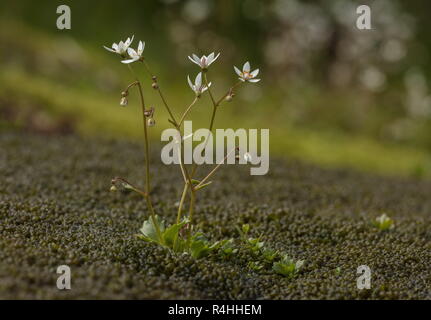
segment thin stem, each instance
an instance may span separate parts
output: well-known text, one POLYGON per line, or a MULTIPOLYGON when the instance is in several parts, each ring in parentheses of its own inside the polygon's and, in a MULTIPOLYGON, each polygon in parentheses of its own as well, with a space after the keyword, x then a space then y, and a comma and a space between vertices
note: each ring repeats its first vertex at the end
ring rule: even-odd
POLYGON ((163 242, 163 238, 156 218, 155 213, 150 196, 151 188, 150 190, 151 180, 150 173, 149 150, 149 145, 148 136, 147 123, 145 115, 145 105, 143 93, 141 84, 139 81, 137 85, 139 90, 142 108, 143 122, 144 126, 145 144, 145 150, 146 154, 145 158, 146 176, 146 191, 147 195, 146 200, 151 213, 151 217, 157 233, 159 239, 162 244, 163 242))
MULTIPOLYGON (((190 225, 192 224, 193 214, 194 214, 195 198, 195 192, 193 188, 191 188, 190 200, 189 217, 189 221, 190 225)), ((190 228, 189 230, 191 230, 190 228)), ((190 234, 189 235, 190 237, 190 234)))
MULTIPOLYGON (((239 81, 232 86, 231 86, 229 90, 216 102, 212 98, 213 104, 213 109, 210 122, 209 129, 209 133, 212 132, 214 124, 216 114, 217 110, 218 107, 225 98, 230 94, 231 94, 234 89, 238 86, 244 82, 240 81, 239 81)), ((190 176, 194 177, 197 170, 197 166, 195 163, 192 168, 192 175, 190 176)), ((205 148, 208 142, 209 134, 208 134, 205 145, 205 148)), ((209 87, 208 89, 208 93, 209 91, 211 98, 212 96, 211 92, 209 87)), ((207 84, 207 78, 205 73, 205 80, 207 84)))
POLYGON ((152 73, 145 59, 140 60, 142 61, 146 70, 150 76, 152 80, 156 85, 156 90, 157 90, 162 101, 164 105, 170 116, 172 122, 177 126, 177 122, 163 94, 157 81, 157 77, 152 73))
POLYGON ((178 224, 179 223, 181 219, 181 215, 182 209, 185 199, 187 192, 188 187, 186 182, 182 193, 181 199, 180 201, 178 210, 176 223, 178 224))
POLYGON ((120 177, 115 177, 112 181, 111 183, 114 185, 118 182, 120 182, 123 187, 123 188, 132 190, 138 193, 144 197, 147 197, 148 195, 147 193, 141 190, 137 187, 125 179, 120 177))
POLYGON ((198 99, 198 97, 195 97, 195 99, 193 101, 185 111, 182 116, 178 124, 178 125, 180 128, 182 124, 185 119, 186 115, 187 116, 191 109, 197 101, 198 99))
MULTIPOLYGON (((142 61, 146 70, 150 76, 152 80, 156 85, 157 90, 171 118, 171 122, 176 128, 180 133, 180 130, 180 126, 173 115, 162 93, 159 84, 158 86, 157 78, 151 71, 145 59, 140 60, 142 61)), ((190 190, 193 191, 193 186, 191 182, 191 178, 186 167, 184 165, 180 159, 180 162, 181 170, 185 179, 188 183, 190 187, 190 190)), ((182 139, 181 134, 180 134, 181 140, 181 154, 180 156, 182 157, 183 142, 182 139)))
POLYGON ((147 196, 145 197, 149 211, 150 209, 151 218, 160 242, 163 244, 163 239, 158 222, 157 223, 156 215, 152 203, 150 195, 151 189, 150 187, 151 183, 150 173, 149 150, 149 143, 148 136, 147 123, 145 115, 145 102, 142 88, 141 84, 139 80, 136 76, 130 64, 127 64, 130 70, 136 79, 136 86, 138 87, 141 104, 142 109, 143 123, 144 128, 145 150, 145 160, 146 182, 146 192, 147 196))
POLYGON ((216 106, 219 106, 228 95, 231 94, 234 89, 241 84, 245 83, 243 81, 239 81, 236 83, 231 87, 230 88, 216 103, 216 106))
POLYGON ((203 179, 200 182, 195 188, 196 189, 203 185, 217 170, 225 161, 231 153, 237 150, 237 148, 233 148, 223 159, 223 160, 218 163, 213 170, 211 170, 207 176, 203 179))
POLYGON ((209 94, 212 102, 215 108, 216 104, 216 103, 211 91, 207 78, 207 72, 205 71, 202 73, 204 74, 204 78, 205 84, 207 88, 209 94))

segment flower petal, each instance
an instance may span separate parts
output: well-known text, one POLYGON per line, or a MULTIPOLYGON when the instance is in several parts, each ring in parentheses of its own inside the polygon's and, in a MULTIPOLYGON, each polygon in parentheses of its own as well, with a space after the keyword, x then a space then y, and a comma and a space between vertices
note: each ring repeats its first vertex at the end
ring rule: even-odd
POLYGON ((201 72, 196 76, 195 80, 195 84, 196 88, 200 88, 202 85, 202 74, 201 72))
POLYGON ((133 58, 132 59, 122 60, 121 62, 125 64, 129 64, 134 62, 138 60, 139 59, 133 58))
POLYGON ((220 53, 219 53, 213 58, 212 62, 216 61, 220 55, 220 53))
POLYGON ((191 81, 189 76, 187 76, 188 83, 191 89, 194 91, 194 87, 192 82, 191 81))
POLYGON ((192 54, 192 56, 195 61, 195 62, 199 64, 200 63, 200 59, 196 54, 192 54))
POLYGON ((116 53, 116 51, 112 49, 105 46, 103 46, 105 49, 111 52, 116 53))
POLYGON ((243 72, 250 72, 250 63, 247 61, 243 66, 243 72))
POLYGON ((132 58, 134 58, 138 57, 138 55, 136 51, 132 48, 128 48, 127 51, 128 55, 132 58))
POLYGON ((212 52, 212 53, 208 55, 207 60, 208 65, 211 64, 214 58, 214 52, 212 52))
POLYGON ((255 69, 254 71, 250 73, 250 74, 252 78, 256 77, 259 73, 259 69, 255 69))
POLYGON ((256 83, 260 81, 262 79, 250 79, 247 81, 254 83, 256 83))
POLYGON ((145 42, 139 41, 138 49, 138 53, 140 57, 141 56, 144 50, 145 42))
POLYGON ((237 75, 241 77, 242 76, 242 72, 235 66, 234 65, 234 69, 237 74, 237 75))

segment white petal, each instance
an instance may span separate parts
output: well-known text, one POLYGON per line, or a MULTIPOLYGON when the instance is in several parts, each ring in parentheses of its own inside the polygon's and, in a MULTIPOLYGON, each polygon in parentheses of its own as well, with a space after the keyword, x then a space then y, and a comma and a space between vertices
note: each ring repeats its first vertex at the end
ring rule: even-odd
POLYGON ((243 66, 243 72, 250 72, 250 63, 247 61, 243 66))
POLYGON ((112 49, 105 46, 103 46, 105 49, 111 52, 116 53, 116 51, 112 49))
POLYGON ((202 84, 202 74, 201 72, 196 76, 195 81, 195 86, 198 88, 200 88, 202 84))
POLYGON ((194 87, 192 82, 191 81, 189 76, 187 76, 188 83, 191 89, 194 90, 194 87))
POLYGON ((141 40, 140 42, 139 40, 138 51, 139 56, 141 56, 143 52, 145 44, 145 42, 144 44, 141 40))
POLYGON ((196 54, 192 54, 192 56, 196 63, 199 64, 200 63, 200 59, 196 54))
POLYGON ((247 81, 254 83, 256 83, 260 81, 262 79, 250 79, 247 81))
POLYGON ((138 55, 136 51, 132 48, 128 48, 127 51, 128 55, 132 58, 134 58, 138 57, 138 55))
POLYGON ((134 62, 138 60, 139 59, 133 58, 132 59, 122 60, 121 62, 125 64, 129 64, 134 62))
POLYGON ((124 43, 128 46, 130 46, 133 41, 134 37, 134 36, 133 34, 131 38, 127 38, 126 43, 124 43))
POLYGON ((200 66, 202 67, 206 67, 207 65, 207 60, 206 56, 202 56, 200 62, 200 66))
POLYGON ((189 56, 188 59, 189 57, 190 61, 200 66, 200 63, 196 61, 192 58, 189 56))
POLYGON ((259 69, 257 69, 252 72, 250 74, 252 78, 256 77, 259 73, 259 69))
POLYGON ((212 52, 212 53, 208 55, 207 60, 208 65, 211 64, 214 58, 214 52, 212 52))
POLYGON ((219 53, 213 58, 212 62, 216 61, 217 59, 220 55, 220 53, 219 53))
POLYGON ((241 77, 238 78, 238 79, 244 82, 246 81, 241 77))
POLYGON ((242 72, 235 66, 234 65, 234 69, 238 76, 242 76, 242 72))

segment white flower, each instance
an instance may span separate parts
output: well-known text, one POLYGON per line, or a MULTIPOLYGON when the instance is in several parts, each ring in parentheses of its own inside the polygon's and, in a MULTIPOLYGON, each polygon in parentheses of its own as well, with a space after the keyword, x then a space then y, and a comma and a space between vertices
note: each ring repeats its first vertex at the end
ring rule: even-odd
POLYGON ((124 55, 125 55, 134 38, 134 36, 130 37, 132 38, 127 38, 127 40, 125 42, 121 41, 117 44, 118 43, 113 43, 111 48, 104 46, 105 49, 111 52, 116 53, 123 56, 124 55))
POLYGON ((261 80, 259 79, 255 79, 255 78, 259 73, 259 69, 255 69, 254 71, 250 72, 251 68, 250 69, 250 64, 248 61, 243 65, 243 69, 242 71, 240 70, 235 66, 234 67, 235 72, 238 74, 240 80, 246 82, 244 81, 254 82, 258 82, 261 80))
POLYGON ((139 60, 143 57, 142 56, 145 46, 145 42, 139 41, 139 44, 137 50, 136 50, 132 48, 128 48, 127 50, 128 56, 129 54, 130 59, 123 60, 122 63, 128 64, 139 60))
POLYGON ((202 74, 201 72, 196 76, 195 81, 193 85, 192 81, 191 81, 189 76, 187 77, 189 85, 194 92, 195 92, 196 96, 199 96, 204 92, 211 86, 211 81, 207 86, 202 83, 202 74))
POLYGON ((192 56, 188 56, 188 57, 192 62, 196 64, 202 69, 206 69, 219 57, 220 53, 219 53, 215 56, 214 52, 207 56, 203 55, 200 59, 196 54, 192 54, 192 56))

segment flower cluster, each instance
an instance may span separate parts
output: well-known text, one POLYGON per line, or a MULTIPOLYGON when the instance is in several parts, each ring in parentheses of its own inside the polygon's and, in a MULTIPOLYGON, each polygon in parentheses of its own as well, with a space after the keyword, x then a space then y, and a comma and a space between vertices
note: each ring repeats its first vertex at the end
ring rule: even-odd
POLYGON ((144 57, 142 57, 145 46, 145 42, 139 41, 138 46, 136 50, 130 47, 133 41, 134 37, 133 35, 131 38, 127 38, 127 40, 123 42, 124 41, 120 41, 117 45, 117 43, 113 43, 111 47, 111 48, 104 46, 105 49, 111 52, 115 53, 119 55, 123 58, 122 63, 128 64, 133 62, 138 61, 143 58, 144 57))
MULTIPOLYGON (((145 198, 150 216, 141 229, 140 239, 151 242, 155 242, 176 252, 183 252, 188 253, 197 258, 204 256, 215 250, 223 248, 224 252, 233 251, 229 246, 230 241, 226 240, 219 242, 211 243, 203 237, 202 233, 194 231, 192 226, 196 193, 213 183, 209 180, 225 161, 229 154, 238 153, 235 158, 239 159, 239 147, 229 151, 225 159, 219 163, 202 178, 198 178, 197 169, 197 164, 193 164, 193 168, 189 168, 179 161, 183 178, 184 186, 181 199, 179 203, 176 223, 166 227, 164 220, 156 214, 152 201, 151 185, 150 162, 148 155, 149 146, 148 129, 155 125, 154 115, 155 107, 147 107, 145 103, 143 85, 137 77, 121 94, 120 106, 127 106, 129 93, 132 88, 138 88, 143 115, 143 122, 145 138, 145 167, 146 171, 145 182, 145 189, 141 190, 124 178, 118 177, 112 180, 111 191, 122 189, 137 192, 145 198), (184 216, 185 201, 190 196, 189 212, 188 216, 184 216)), ((212 84, 207 78, 208 68, 220 57, 220 53, 211 53, 200 57, 194 54, 188 57, 191 62, 199 66, 200 70, 193 80, 187 75, 188 84, 195 95, 193 101, 182 113, 181 117, 177 119, 171 109, 159 85, 157 77, 150 71, 149 66, 144 58, 145 42, 140 40, 136 49, 131 47, 134 38, 133 36, 124 41, 113 43, 111 47, 104 46, 105 49, 120 56, 122 63, 127 64, 135 77, 132 64, 140 61, 152 80, 151 87, 159 93, 162 102, 170 117, 168 120, 178 132, 178 137, 175 141, 179 151, 180 160, 185 140, 191 138, 193 134, 181 136, 181 129, 192 108, 203 94, 209 93, 213 107, 209 129, 210 133, 213 129, 214 118, 219 105, 225 101, 231 101, 235 94, 234 90, 240 85, 246 82, 257 82, 261 79, 256 79, 260 69, 251 71, 249 62, 245 63, 241 72, 237 67, 233 68, 239 77, 239 81, 228 89, 226 94, 217 100, 211 92, 212 84)), ((253 157, 247 152, 242 155, 246 163, 253 163, 253 157)))
MULTIPOLYGON (((198 98, 211 86, 211 82, 207 83, 204 83, 202 77, 202 72, 207 72, 209 66, 219 58, 220 53, 216 54, 212 51, 208 56, 204 55, 200 57, 195 54, 188 56, 189 60, 200 67, 202 71, 196 76, 194 83, 190 80, 190 76, 187 77, 188 83, 190 87, 198 98)), ((145 47, 145 42, 139 40, 138 46, 136 50, 130 47, 131 43, 133 42, 134 36, 133 36, 125 41, 120 41, 118 44, 113 42, 111 48, 104 46, 105 49, 109 51, 120 55, 124 60, 120 61, 125 64, 129 64, 134 62, 143 60, 143 54, 145 47)), ((243 66, 242 71, 234 65, 235 71, 239 77, 238 79, 243 82, 250 82, 255 83, 261 81, 255 77, 259 74, 259 69, 251 70, 250 62, 246 61, 243 66)), ((226 95, 226 100, 229 101, 233 98, 233 94, 226 95)), ((120 104, 125 106, 125 103, 120 104)))

